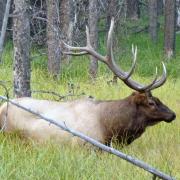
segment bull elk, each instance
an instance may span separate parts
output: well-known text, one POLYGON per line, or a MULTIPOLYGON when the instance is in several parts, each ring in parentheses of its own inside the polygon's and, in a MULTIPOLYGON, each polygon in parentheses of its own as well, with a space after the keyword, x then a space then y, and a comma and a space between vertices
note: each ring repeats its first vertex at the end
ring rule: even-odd
MULTIPOLYGON (((136 91, 124 99, 118 100, 101 101, 88 98, 78 100, 63 102, 57 102, 46 100, 39 100, 31 98, 24 98, 14 99, 13 101, 17 103, 41 114, 49 118, 53 118, 57 121, 64 121, 67 126, 81 132, 105 144, 110 145, 112 139, 114 136, 119 143, 129 144, 142 135, 142 134, 148 126, 154 125, 162 121, 170 122, 176 118, 175 113, 171 110, 158 99, 151 94, 152 90, 161 86, 165 83, 167 75, 165 66, 162 62, 163 68, 163 72, 162 77, 157 78, 157 70, 154 80, 148 85, 143 85, 131 79, 131 76, 135 67, 137 54, 137 48, 132 47, 133 59, 132 67, 129 72, 122 71, 116 64, 113 57, 112 48, 112 35, 114 23, 114 19, 112 19, 107 41, 107 55, 103 56, 97 53, 92 47, 90 41, 88 28, 86 28, 87 42, 87 47, 73 47, 65 44, 69 51, 65 54, 74 55, 90 54, 107 65, 111 71, 129 87, 136 91)), ((10 132, 17 130, 23 133, 24 136, 40 141, 44 141, 48 139, 52 139, 58 142, 69 140, 72 142, 81 143, 85 143, 80 139, 72 136, 66 132, 61 130, 54 125, 50 124, 42 119, 11 104, 4 103, 0 109, 0 126, 3 127, 6 119, 6 125, 3 131, 10 132)))

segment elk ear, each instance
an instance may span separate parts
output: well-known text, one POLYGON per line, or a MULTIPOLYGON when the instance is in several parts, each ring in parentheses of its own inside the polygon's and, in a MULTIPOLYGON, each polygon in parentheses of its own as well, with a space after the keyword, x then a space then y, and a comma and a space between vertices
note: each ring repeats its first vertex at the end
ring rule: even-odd
POLYGON ((145 93, 138 93, 140 94, 136 94, 133 99, 134 103, 138 105, 146 104, 148 100, 147 101, 147 97, 145 93))

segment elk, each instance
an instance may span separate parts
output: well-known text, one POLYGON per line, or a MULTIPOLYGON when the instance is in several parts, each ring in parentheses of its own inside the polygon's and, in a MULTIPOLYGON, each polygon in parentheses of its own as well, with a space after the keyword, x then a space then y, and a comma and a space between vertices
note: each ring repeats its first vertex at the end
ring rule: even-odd
MULTIPOLYGON (((167 76, 165 65, 162 62, 163 68, 163 74, 159 79, 157 76, 157 69, 156 71, 156 75, 153 81, 147 85, 143 85, 131 79, 131 76, 135 67, 137 54, 137 48, 132 47, 133 59, 132 67, 129 72, 122 71, 116 64, 113 57, 112 48, 112 35, 114 24, 114 19, 112 19, 108 35, 107 44, 107 55, 103 56, 96 52, 92 47, 90 41, 88 28, 86 28, 87 42, 87 46, 83 47, 75 47, 64 44, 69 50, 64 53, 71 55, 78 55, 89 54, 106 64, 113 73, 129 87, 135 91, 129 96, 120 100, 110 100, 106 101, 89 98, 63 102, 58 102, 46 100, 39 100, 26 97, 17 99, 13 99, 13 101, 23 106, 39 113, 46 117, 51 118, 57 121, 64 121, 68 127, 72 128, 77 131, 79 131, 105 144, 110 145, 112 138, 115 137, 118 143, 127 145, 134 141, 137 138, 141 136, 148 126, 154 125, 162 121, 168 122, 168 123, 174 120, 177 115, 165 105, 156 97, 152 96, 152 90, 161 86, 165 83, 167 76)), ((6 132, 20 131, 24 136, 30 138, 43 142, 49 139, 54 140, 56 142, 69 141, 73 143, 77 143, 84 144, 84 141, 76 137, 71 136, 70 134, 26 111, 11 104, 4 103, 0 109, 0 127, 5 127, 2 129, 6 132)))

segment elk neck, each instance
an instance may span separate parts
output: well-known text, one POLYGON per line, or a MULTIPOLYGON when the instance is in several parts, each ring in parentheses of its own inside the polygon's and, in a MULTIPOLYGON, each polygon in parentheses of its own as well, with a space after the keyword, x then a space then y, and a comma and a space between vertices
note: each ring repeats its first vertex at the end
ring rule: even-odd
POLYGON ((132 96, 130 96, 126 98, 121 100, 107 101, 103 101, 98 103, 99 112, 101 124, 103 124, 104 130, 108 139, 112 138, 114 136, 121 138, 121 136, 123 137, 125 133, 129 136, 134 136, 134 138, 139 137, 145 130, 146 125, 145 124, 145 118, 143 114, 139 113, 139 108, 132 100, 132 96))

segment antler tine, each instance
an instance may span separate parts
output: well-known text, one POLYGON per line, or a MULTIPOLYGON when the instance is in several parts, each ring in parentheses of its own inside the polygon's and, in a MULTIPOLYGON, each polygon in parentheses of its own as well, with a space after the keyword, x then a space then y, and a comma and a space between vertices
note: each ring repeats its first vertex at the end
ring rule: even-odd
POLYGON ((87 44, 85 47, 77 47, 71 46, 67 44, 64 42, 62 43, 66 46, 65 47, 69 49, 71 51, 65 52, 62 53, 69 55, 76 55, 74 56, 89 54, 95 57, 96 57, 96 59, 101 61, 107 64, 107 61, 105 56, 103 56, 95 51, 92 47, 90 42, 90 38, 89 31, 88 27, 86 27, 87 44), (74 52, 74 51, 78 51, 79 52, 74 52))
POLYGON ((115 75, 117 75, 117 77, 123 80, 126 79, 126 73, 122 71, 120 67, 117 66, 114 60, 114 56, 112 50, 112 38, 114 26, 114 17, 112 17, 110 27, 108 32, 107 43, 107 49, 106 62, 105 62, 115 75))
POLYGON ((151 88, 148 90, 152 90, 161 86, 166 82, 167 76, 167 72, 166 67, 163 61, 162 63, 163 69, 163 73, 161 78, 155 82, 151 88))
MULTIPOLYGON (((71 46, 67 44, 63 41, 62 42, 65 46, 65 47, 71 51, 86 51, 86 47, 77 47, 71 46)), ((66 53, 68 53, 67 51, 66 53)), ((69 53, 70 53, 70 52, 69 51, 69 53)))
POLYGON ((77 56, 84 55, 88 54, 88 52, 83 51, 78 53, 70 52, 63 52, 64 54, 69 55, 77 56))
POLYGON ((133 73, 136 65, 137 55, 137 46, 136 46, 134 51, 134 46, 132 43, 132 49, 133 59, 133 63, 129 72, 126 77, 126 79, 130 79, 129 78, 133 73))
POLYGON ((143 85, 139 83, 138 83, 135 81, 131 79, 125 79, 124 82, 126 85, 135 90, 141 92, 145 92, 150 91, 151 87, 157 82, 157 76, 158 76, 157 72, 157 68, 156 67, 156 72, 155 77, 151 83, 147 85, 143 85))
POLYGON ((107 56, 111 58, 112 56, 112 37, 114 26, 114 17, 112 17, 110 27, 108 34, 107 43, 107 56))
POLYGON ((93 48, 92 47, 90 41, 90 37, 89 30, 88 26, 86 26, 86 33, 87 43, 87 47, 93 48))
POLYGON ((152 82, 148 85, 143 87, 141 91, 144 91, 142 92, 147 91, 145 92, 149 91, 150 91, 150 90, 155 83, 157 82, 158 74, 157 68, 156 66, 155 75, 155 76, 152 82))

